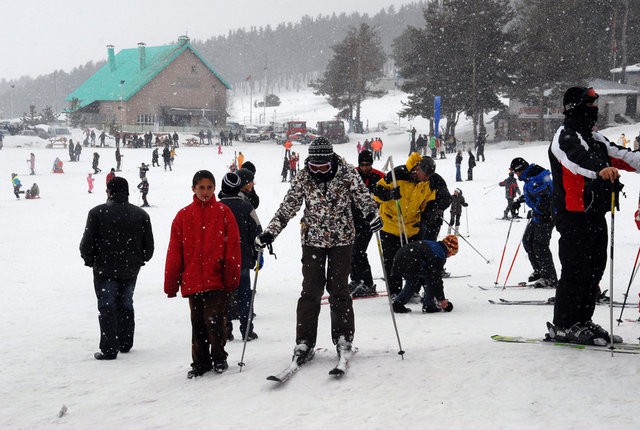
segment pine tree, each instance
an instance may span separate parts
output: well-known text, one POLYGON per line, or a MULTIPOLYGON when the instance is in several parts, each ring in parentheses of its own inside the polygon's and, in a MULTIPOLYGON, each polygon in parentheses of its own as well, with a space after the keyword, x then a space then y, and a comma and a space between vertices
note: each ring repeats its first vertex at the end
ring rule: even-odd
POLYGON ((383 75, 383 68, 385 57, 378 34, 363 22, 358 29, 351 29, 345 39, 333 47, 334 55, 322 77, 310 84, 316 95, 326 95, 328 101, 333 107, 340 109, 339 116, 355 122, 355 132, 362 132, 362 124, 360 118, 361 104, 365 99, 373 97, 380 97, 386 93, 384 90, 376 90, 372 87, 383 75))
POLYGON ((401 76, 405 81, 401 88, 410 95, 400 116, 420 116, 432 119, 434 97, 439 95, 442 99, 442 114, 447 120, 446 134, 455 135, 455 125, 460 114, 464 112, 476 119, 482 118, 482 113, 503 106, 497 95, 508 85, 510 70, 508 64, 513 38, 513 28, 509 25, 515 13, 507 0, 491 0, 480 2, 469 0, 431 1, 424 10, 425 28, 409 27, 394 43, 394 56, 401 76))
MULTIPOLYGON (((568 87, 586 84, 587 80, 596 77, 606 77, 608 73, 609 23, 612 11, 610 1, 596 0, 588 3, 571 0, 532 0, 523 2, 518 14, 519 39, 514 50, 514 63, 516 70, 513 76, 513 83, 508 95, 538 108, 539 123, 543 123, 542 118, 548 107, 555 105, 568 87)), ((544 128, 540 127, 535 138, 543 140, 546 134, 544 128)))

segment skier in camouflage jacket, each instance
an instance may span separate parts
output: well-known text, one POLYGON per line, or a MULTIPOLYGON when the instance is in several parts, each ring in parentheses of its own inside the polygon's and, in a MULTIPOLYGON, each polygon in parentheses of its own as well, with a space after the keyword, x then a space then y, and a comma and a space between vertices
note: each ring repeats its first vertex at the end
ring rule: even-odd
POLYGON ((305 208, 301 223, 302 263, 302 292, 297 304, 296 348, 293 354, 312 352, 316 343, 318 316, 325 287, 330 296, 331 332, 333 343, 341 347, 350 346, 355 331, 353 308, 347 283, 350 270, 351 253, 355 236, 354 217, 352 213, 352 202, 362 212, 369 223, 372 231, 379 231, 382 225, 375 203, 354 167, 334 153, 331 143, 325 137, 319 137, 309 145, 309 156, 304 162, 304 168, 292 179, 290 188, 276 213, 263 232, 256 239, 256 248, 262 249, 273 241, 296 214, 304 202, 305 208))

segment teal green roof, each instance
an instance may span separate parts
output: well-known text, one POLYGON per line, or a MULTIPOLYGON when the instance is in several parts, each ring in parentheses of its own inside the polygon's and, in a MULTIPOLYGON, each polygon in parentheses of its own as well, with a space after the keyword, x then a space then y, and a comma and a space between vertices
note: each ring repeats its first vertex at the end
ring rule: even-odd
POLYGON ((96 101, 119 101, 122 92, 122 100, 126 102, 187 49, 191 50, 228 89, 232 88, 206 61, 191 45, 188 41, 180 44, 150 47, 145 47, 146 67, 140 71, 139 53, 138 48, 124 49, 115 55, 115 70, 112 71, 108 62, 80 86, 66 97, 65 101, 70 101, 77 97, 80 102, 78 108, 86 106, 96 101), (124 81, 124 85, 120 88, 120 81, 124 81))

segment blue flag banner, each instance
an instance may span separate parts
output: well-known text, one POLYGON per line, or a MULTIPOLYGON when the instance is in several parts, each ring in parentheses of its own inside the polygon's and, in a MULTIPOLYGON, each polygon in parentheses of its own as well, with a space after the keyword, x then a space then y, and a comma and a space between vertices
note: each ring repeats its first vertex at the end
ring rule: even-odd
POLYGON ((434 127, 435 137, 438 138, 439 136, 439 123, 440 119, 441 101, 441 97, 439 96, 435 96, 434 99, 434 127))

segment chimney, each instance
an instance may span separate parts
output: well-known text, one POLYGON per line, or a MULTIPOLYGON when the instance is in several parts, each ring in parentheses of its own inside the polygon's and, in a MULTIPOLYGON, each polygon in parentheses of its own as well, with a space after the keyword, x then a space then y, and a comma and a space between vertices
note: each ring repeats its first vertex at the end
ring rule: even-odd
POLYGON ((139 42, 138 45, 139 61, 140 71, 142 71, 146 66, 146 46, 144 42, 139 42))
POLYGON ((108 57, 108 64, 110 68, 110 71, 115 71, 116 67, 115 61, 114 46, 112 45, 107 45, 108 57))

